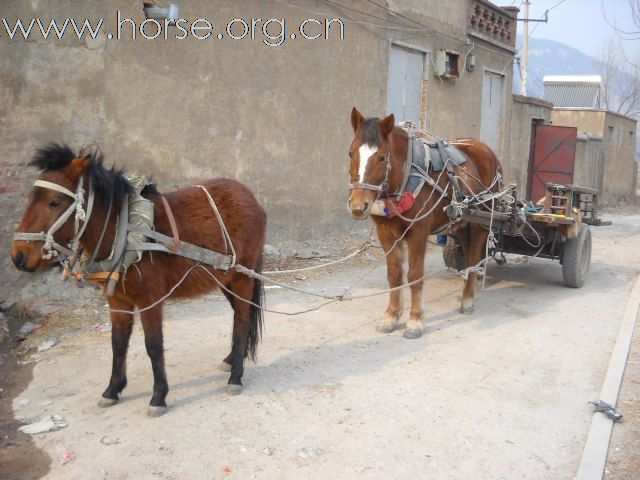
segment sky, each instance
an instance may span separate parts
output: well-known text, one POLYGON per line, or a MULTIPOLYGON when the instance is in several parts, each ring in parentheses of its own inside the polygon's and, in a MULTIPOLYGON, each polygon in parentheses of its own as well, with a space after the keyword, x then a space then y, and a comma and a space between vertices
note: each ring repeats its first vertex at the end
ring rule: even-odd
MULTIPOLYGON (((530 18, 542 18, 546 9, 550 9, 548 23, 541 23, 536 27, 536 23, 530 23, 530 31, 532 37, 554 40, 566 44, 592 56, 597 53, 604 43, 613 36, 630 58, 640 57, 640 34, 630 36, 635 40, 620 40, 612 27, 608 25, 603 14, 603 7, 609 22, 621 30, 628 31, 636 31, 640 30, 631 20, 629 0, 565 0, 552 9, 561 0, 530 0, 530 18)), ((521 0, 507 0, 493 2, 503 7, 512 3, 517 6, 521 4, 521 0)), ((523 22, 518 22, 518 33, 523 34, 523 22)), ((520 5, 521 11, 518 17, 522 18, 524 14, 524 7, 520 5)))

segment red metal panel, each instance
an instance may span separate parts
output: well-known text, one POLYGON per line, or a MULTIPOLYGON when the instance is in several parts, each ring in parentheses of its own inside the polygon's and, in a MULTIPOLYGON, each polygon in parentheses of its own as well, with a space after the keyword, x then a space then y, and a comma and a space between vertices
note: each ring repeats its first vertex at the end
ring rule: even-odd
POLYGON ((547 183, 569 184, 573 183, 573 177, 577 137, 577 128, 546 125, 540 125, 536 127, 532 159, 530 163, 529 176, 529 182, 527 190, 527 198, 535 202, 545 196, 547 183))

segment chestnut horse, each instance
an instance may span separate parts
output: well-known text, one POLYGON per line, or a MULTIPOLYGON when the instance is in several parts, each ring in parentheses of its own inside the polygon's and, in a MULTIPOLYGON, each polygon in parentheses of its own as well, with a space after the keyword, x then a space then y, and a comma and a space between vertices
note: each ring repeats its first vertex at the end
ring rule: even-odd
MULTIPOLYGON (((184 278, 169 298, 193 298, 213 291, 219 285, 210 275, 214 276, 229 291, 224 291, 234 312, 234 320, 231 351, 220 366, 230 373, 227 390, 232 395, 241 391, 244 359, 248 357, 255 359, 256 347, 261 335, 263 290, 260 282, 233 270, 225 272, 208 267, 194 268, 196 261, 169 253, 144 251, 140 260, 129 268, 128 274, 120 276, 113 295, 107 298, 111 310, 113 363, 110 381, 98 405, 107 406, 115 404, 126 385, 126 356, 134 319, 132 312, 136 307, 141 310, 159 300, 184 278)), ((41 171, 38 182, 32 189, 24 216, 16 232, 47 232, 72 204, 69 192, 76 192, 80 184, 94 189, 95 204, 79 241, 83 254, 93 254, 97 248, 97 259, 106 259, 110 254, 116 234, 116 224, 121 205, 132 191, 132 185, 122 176, 122 171, 104 168, 102 154, 77 155, 66 145, 52 144, 38 150, 30 164, 41 171), (99 240, 105 226, 103 241, 99 240)), ((264 211, 248 188, 236 181, 227 179, 214 179, 201 182, 216 203, 233 245, 239 264, 260 271, 261 255, 265 240, 266 217, 264 211)), ((225 252, 226 242, 206 194, 200 188, 190 187, 164 194, 175 220, 180 239, 214 251, 225 252)), ((168 388, 165 370, 162 327, 163 301, 152 308, 140 312, 147 352, 151 362, 154 380, 153 392, 148 413, 153 417, 165 413, 168 388)), ((47 269, 56 263, 56 257, 40 254, 44 242, 15 240, 12 249, 12 261, 21 270, 32 272, 47 269)), ((146 185, 141 195, 153 203, 156 231, 171 236, 172 228, 161 195, 153 185, 146 185)), ((68 244, 74 238, 74 221, 72 215, 52 237, 59 246, 68 244)))
MULTIPOLYGON (((352 188, 347 207, 354 219, 365 220, 378 197, 391 196, 402 184, 404 177, 404 166, 408 145, 408 135, 406 131, 394 125, 394 114, 389 115, 381 120, 377 118, 364 118, 354 106, 350 117, 355 137, 349 149, 351 182, 352 188), (378 192, 368 187, 377 186, 378 192)), ((397 216, 390 218, 371 214, 381 244, 387 256, 387 277, 390 288, 397 287, 403 284, 403 258, 401 246, 396 244, 401 239, 406 244, 409 258, 408 282, 417 282, 410 286, 411 294, 411 304, 410 317, 403 335, 407 338, 421 337, 423 315, 422 294, 424 263, 428 236, 446 227, 450 221, 444 209, 450 202, 450 196, 442 197, 430 184, 425 184, 418 195, 413 206, 402 215, 405 220, 397 216), (432 213, 413 223, 406 220, 416 218, 432 209, 432 213)), ((491 190, 495 192, 494 179, 501 174, 500 162, 488 146, 477 139, 465 139, 463 144, 454 145, 465 154, 469 161, 453 169, 466 193, 477 193, 493 186, 491 190)), ((447 232, 460 238, 468 267, 476 266, 483 259, 489 230, 477 224, 457 223, 447 232)), ((403 309, 401 289, 391 292, 387 310, 376 328, 380 333, 389 333, 395 329, 401 317, 403 309)), ((460 311, 465 314, 471 314, 474 307, 477 283, 477 272, 470 271, 465 282, 460 311)), ((449 179, 446 173, 429 171, 429 175, 443 190, 447 188, 449 179)), ((451 194, 452 186, 447 191, 451 194)))

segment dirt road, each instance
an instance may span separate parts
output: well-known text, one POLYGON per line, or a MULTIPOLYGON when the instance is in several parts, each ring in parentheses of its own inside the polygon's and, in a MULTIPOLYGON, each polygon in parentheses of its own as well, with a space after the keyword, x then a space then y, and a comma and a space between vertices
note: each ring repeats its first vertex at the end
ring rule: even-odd
MULTIPOLYGON (((258 363, 245 369, 245 389, 239 397, 228 397, 224 391, 228 375, 215 368, 230 349, 230 309, 221 295, 167 307, 165 328, 166 356, 170 386, 168 414, 155 420, 144 415, 151 394, 152 376, 139 325, 135 328, 128 360, 129 384, 117 406, 102 411, 95 405, 109 378, 111 358, 109 337, 89 330, 75 335, 38 354, 31 384, 12 402, 16 416, 26 422, 39 419, 44 414, 60 414, 68 425, 65 429, 34 436, 36 445, 52 457, 49 479, 344 478, 517 479, 572 479, 577 468, 592 416, 588 402, 597 398, 630 289, 640 271, 640 215, 615 215, 613 227, 593 228, 594 244, 590 277, 582 290, 564 288, 559 264, 541 260, 490 267, 486 290, 481 293, 474 316, 458 314, 461 279, 443 270, 425 282, 425 336, 416 340, 403 339, 401 330, 385 336, 376 332, 373 326, 384 310, 386 296, 328 306, 320 311, 294 317, 267 314, 258 363), (62 466, 59 456, 72 450, 76 458, 62 466)), ((351 267, 345 271, 297 283, 308 288, 337 293, 360 278, 369 267, 351 267)), ((269 307, 293 311, 312 305, 316 301, 273 288, 267 292, 269 307)), ((357 293, 386 288, 385 268, 381 266, 365 277, 357 293)), ((439 250, 434 247, 426 260, 431 273, 443 268, 439 250)))

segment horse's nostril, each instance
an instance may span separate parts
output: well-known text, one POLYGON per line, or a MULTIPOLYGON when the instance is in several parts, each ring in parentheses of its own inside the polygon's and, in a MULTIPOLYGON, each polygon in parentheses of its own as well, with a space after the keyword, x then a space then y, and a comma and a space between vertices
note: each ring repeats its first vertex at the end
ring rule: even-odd
POLYGON ((363 211, 366 212, 368 211, 369 203, 367 202, 364 203, 363 211))
POLYGON ((23 251, 18 251, 14 257, 14 263, 18 268, 24 267, 25 261, 26 263, 26 258, 22 252, 23 251))

